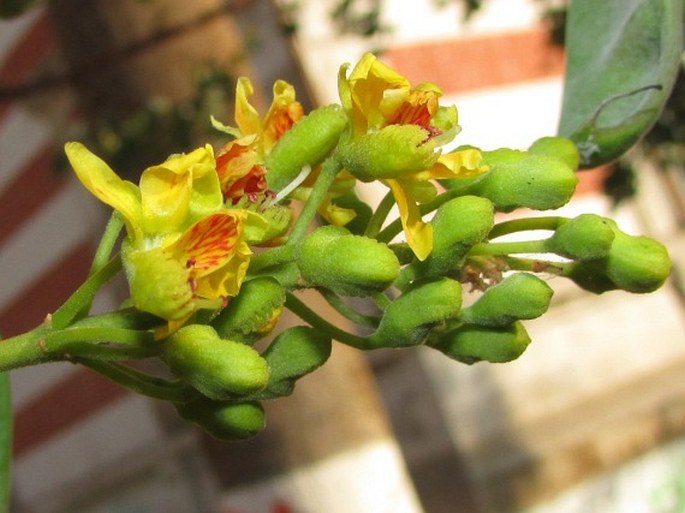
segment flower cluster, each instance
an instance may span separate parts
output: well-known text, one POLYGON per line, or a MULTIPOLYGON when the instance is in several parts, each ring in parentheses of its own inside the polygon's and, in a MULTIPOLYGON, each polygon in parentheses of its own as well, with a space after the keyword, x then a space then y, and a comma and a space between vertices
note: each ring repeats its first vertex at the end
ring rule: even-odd
MULTIPOLYGON (((577 183, 578 150, 571 141, 557 137, 542 137, 525 150, 502 148, 484 152, 472 146, 443 151, 459 132, 457 107, 440 105, 442 92, 435 84, 415 84, 368 53, 353 67, 343 64, 338 75, 340 102, 305 114, 290 83, 276 81, 269 111, 262 117, 250 102, 254 87, 246 77, 237 81, 234 128, 213 119, 214 126, 231 138, 216 151, 208 145, 143 170, 138 185, 121 179, 108 165, 78 142, 67 143, 65 151, 79 179, 92 194, 115 210, 126 229, 119 256, 131 293, 126 307, 108 317, 87 317, 88 301, 79 297, 55 313, 48 335, 41 333, 44 358, 78 358, 82 346, 71 343, 77 337, 93 337, 81 361, 130 387, 173 402, 180 414, 220 438, 246 438, 264 426, 262 401, 290 394, 297 379, 323 365, 330 354, 332 339, 360 349, 425 345, 461 362, 504 362, 519 357, 530 341, 523 322, 546 313, 553 291, 536 273, 556 274, 596 293, 619 289, 638 293, 651 292, 663 284, 671 268, 666 248, 651 239, 625 234, 609 219, 587 214, 573 219, 550 215, 496 223, 494 214, 520 208, 547 210, 559 208, 571 199, 577 183), (351 333, 331 324, 297 296, 300 289, 312 289, 358 327, 351 333), (113 360, 154 356, 161 359, 178 381, 146 376, 113 360), (261 352, 253 346, 277 326, 281 311, 289 308, 307 324, 283 330, 261 352), (378 182, 388 189, 375 211, 355 194, 357 182, 378 182), (553 233, 549 238, 501 242, 502 235, 543 229, 553 233), (462 305, 463 284, 481 293, 476 301, 462 305), (89 330, 98 321, 105 332, 89 330), (391 219, 393 205, 400 215, 391 219)), ((107 277, 104 271, 91 276, 94 283, 107 277)), ((98 290, 94 285, 83 288, 86 294, 98 290)))

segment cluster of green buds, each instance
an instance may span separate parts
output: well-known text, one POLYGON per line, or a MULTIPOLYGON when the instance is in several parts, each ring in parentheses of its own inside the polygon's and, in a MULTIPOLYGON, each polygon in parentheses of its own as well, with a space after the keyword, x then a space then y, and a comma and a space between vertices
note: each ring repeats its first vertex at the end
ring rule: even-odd
POLYGON ((531 342, 523 323, 546 313, 553 293, 545 278, 561 276, 596 294, 616 289, 637 293, 653 292, 663 284, 671 270, 665 246, 649 238, 625 234, 612 220, 596 215, 526 217, 498 222, 496 214, 521 208, 534 211, 559 209, 572 198, 577 184, 578 152, 572 141, 557 137, 539 138, 527 150, 501 149, 486 151, 470 146, 441 151, 459 132, 456 107, 440 106, 441 90, 433 84, 411 85, 406 78, 367 53, 351 71, 344 65, 339 74, 340 103, 323 107, 305 115, 289 83, 275 82, 271 107, 263 118, 249 101, 253 85, 245 78, 237 83, 234 128, 213 119, 214 126, 231 137, 218 151, 208 145, 144 170, 138 185, 120 179, 109 166, 78 143, 68 143, 66 153, 83 185, 115 211, 99 247, 89 279, 43 326, 17 340, 16 347, 40 347, 15 358, 14 366, 63 359, 79 362, 142 394, 172 402, 181 416, 223 439, 249 438, 265 426, 263 401, 291 394, 298 380, 327 362, 333 340, 361 349, 396 348, 424 345, 463 363, 513 361, 531 342), (125 271, 131 295, 119 311, 97 315, 88 314, 94 293, 119 270, 125 271), (307 289, 347 318, 345 325, 334 325, 299 293, 307 289), (375 209, 360 199, 357 186, 373 182, 388 190, 375 209), (157 357, 169 370, 165 377, 143 373, 131 360, 157 357), (278 324, 282 311, 290 310, 304 323, 281 331, 278 324), (120 231, 125 230, 120 252, 115 251, 120 231), (478 296, 464 306, 464 295, 478 296))

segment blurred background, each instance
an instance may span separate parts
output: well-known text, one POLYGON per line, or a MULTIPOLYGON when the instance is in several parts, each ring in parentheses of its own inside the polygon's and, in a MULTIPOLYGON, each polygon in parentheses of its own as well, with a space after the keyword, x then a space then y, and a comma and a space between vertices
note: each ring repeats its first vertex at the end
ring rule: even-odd
MULTIPOLYGON (((682 77, 661 120, 641 144, 617 164, 583 173, 577 195, 561 214, 597 213, 614 216, 625 231, 650 235, 666 243, 676 264, 672 279, 657 293, 637 297, 618 292, 593 297, 557 279, 549 281, 556 291, 553 309, 541 319, 527 323, 533 342, 521 359, 507 364, 466 366, 420 349, 360 353, 337 346, 328 365, 299 382, 294 395, 267 405, 268 428, 250 442, 220 443, 181 421, 170 407, 129 393, 88 370, 64 363, 12 371, 15 414, 14 513, 516 513, 681 513, 685 511, 685 308, 682 273, 685 262, 684 94, 682 77)), ((371 50, 414 82, 434 81, 445 90, 445 103, 457 103, 463 129, 456 142, 488 149, 504 146, 523 149, 540 136, 555 134, 562 94, 564 2, 547 0, 174 0, 48 0, 0 23, 0 332, 9 337, 36 326, 83 281, 108 212, 85 191, 70 172, 60 151, 65 140, 80 139, 131 180, 145 167, 202 142, 222 143, 209 124, 209 113, 230 125, 236 77, 248 74, 256 85, 256 104, 269 106, 272 82, 280 77, 294 84, 305 108, 337 101, 337 68, 371 50)), ((125 295, 125 283, 115 283, 98 298, 97 310, 115 309, 125 295)), ((25 2, 1 2, 7 12, 25 2)))

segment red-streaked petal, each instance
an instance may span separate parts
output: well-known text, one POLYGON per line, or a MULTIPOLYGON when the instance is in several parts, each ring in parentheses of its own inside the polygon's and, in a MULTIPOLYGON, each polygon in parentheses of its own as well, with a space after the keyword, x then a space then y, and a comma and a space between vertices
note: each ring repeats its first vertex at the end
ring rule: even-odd
POLYGON ((242 234, 241 217, 237 212, 220 212, 204 218, 193 225, 173 245, 173 251, 180 258, 185 258, 186 265, 191 271, 191 276, 196 279, 206 274, 210 273, 226 264, 234 254, 236 246, 242 234))

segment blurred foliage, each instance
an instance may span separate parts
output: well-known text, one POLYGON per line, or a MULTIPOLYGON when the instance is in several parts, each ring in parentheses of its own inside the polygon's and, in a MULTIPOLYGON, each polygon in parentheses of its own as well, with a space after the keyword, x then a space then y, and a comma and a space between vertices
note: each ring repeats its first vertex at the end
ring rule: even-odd
POLYGON ((201 140, 213 143, 225 140, 225 135, 219 133, 212 127, 210 119, 212 115, 218 119, 231 119, 236 78, 224 69, 212 66, 204 69, 197 77, 195 92, 192 98, 175 103, 164 97, 153 98, 138 110, 122 115, 111 115, 88 123, 83 129, 83 133, 76 135, 106 160, 123 176, 129 179, 137 178, 141 171, 139 162, 163 161, 167 156, 185 151, 201 140))

